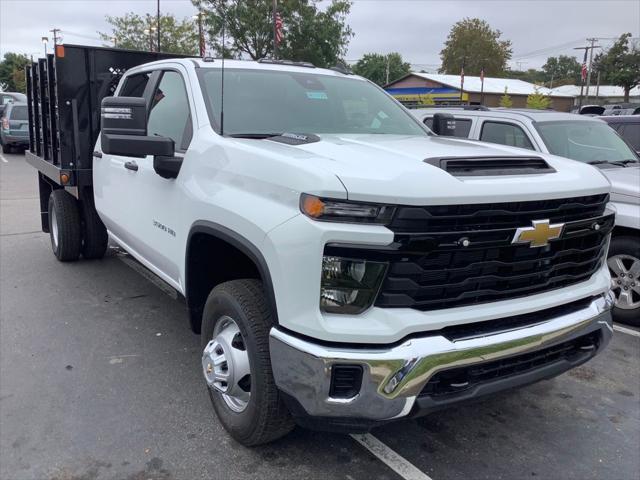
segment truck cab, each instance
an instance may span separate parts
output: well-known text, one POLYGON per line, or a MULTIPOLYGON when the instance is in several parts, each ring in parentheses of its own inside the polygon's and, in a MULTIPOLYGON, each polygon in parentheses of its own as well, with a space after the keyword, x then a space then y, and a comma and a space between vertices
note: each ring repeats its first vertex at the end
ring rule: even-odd
POLYGON ((310 64, 272 60, 256 62, 169 58, 128 67, 113 94, 100 98, 100 127, 92 151, 91 175, 81 196, 54 178, 67 170, 44 174, 43 159, 30 152, 27 157, 45 179, 40 193, 49 199, 46 221, 59 260, 77 260, 92 239, 83 234, 82 212, 96 212, 95 226, 186 299, 191 329, 201 336, 203 377, 219 420, 234 438, 246 445, 265 443, 288 433, 295 423, 309 427, 354 432, 554 376, 591 359, 605 347, 612 333, 610 280, 605 260, 615 214, 607 209, 609 183, 593 168, 546 154, 525 154, 519 149, 437 137, 379 87, 342 69, 319 69, 310 64))

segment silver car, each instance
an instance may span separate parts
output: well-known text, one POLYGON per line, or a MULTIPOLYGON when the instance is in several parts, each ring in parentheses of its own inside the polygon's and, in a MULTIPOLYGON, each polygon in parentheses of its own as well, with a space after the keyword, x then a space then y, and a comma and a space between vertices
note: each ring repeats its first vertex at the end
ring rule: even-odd
POLYGON ((561 156, 594 165, 608 178, 612 186, 611 203, 617 212, 616 223, 610 246, 608 262, 612 277, 612 289, 616 296, 616 306, 613 313, 615 320, 640 326, 640 156, 611 128, 598 118, 545 110, 491 108, 470 106, 459 108, 433 108, 412 110, 413 114, 434 131, 441 134, 446 131, 448 135, 517 147, 561 156), (451 122, 451 115, 455 121, 451 122))

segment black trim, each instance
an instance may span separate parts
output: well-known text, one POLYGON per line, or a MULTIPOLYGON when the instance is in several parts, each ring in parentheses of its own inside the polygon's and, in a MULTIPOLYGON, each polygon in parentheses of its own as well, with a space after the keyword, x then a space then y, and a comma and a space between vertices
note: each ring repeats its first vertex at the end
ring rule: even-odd
POLYGON ((261 278, 273 316, 277 324, 279 324, 278 318, 277 307, 273 285, 267 262, 258 248, 248 240, 236 232, 222 225, 208 221, 203 220, 194 222, 188 235, 185 262, 185 296, 190 313, 190 321, 191 327, 194 332, 200 332, 199 318, 194 318, 192 308, 189 304, 189 290, 191 287, 189 284, 189 261, 193 235, 204 233, 226 242, 236 248, 247 256, 256 266, 261 278))

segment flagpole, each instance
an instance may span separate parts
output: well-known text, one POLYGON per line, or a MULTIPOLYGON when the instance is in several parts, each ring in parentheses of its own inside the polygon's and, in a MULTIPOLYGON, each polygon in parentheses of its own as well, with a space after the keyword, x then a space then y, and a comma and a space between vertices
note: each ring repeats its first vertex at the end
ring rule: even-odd
POLYGON ((484 67, 482 67, 481 72, 481 90, 480 105, 484 105, 484 75, 485 77, 484 67))
POLYGON ((277 26, 276 22, 277 8, 277 0, 273 0, 273 10, 272 15, 273 19, 273 59, 277 59, 278 42, 277 41, 277 26))
POLYGON ((463 102, 463 98, 464 78, 464 64, 465 62, 463 58, 460 78, 460 97, 459 99, 461 105, 463 102))

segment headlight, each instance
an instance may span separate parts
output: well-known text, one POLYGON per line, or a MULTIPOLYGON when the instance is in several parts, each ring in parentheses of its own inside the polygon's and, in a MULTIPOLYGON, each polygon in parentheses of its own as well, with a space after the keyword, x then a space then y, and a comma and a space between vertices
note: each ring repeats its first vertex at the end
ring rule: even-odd
POLYGON ((322 310, 330 313, 357 314, 362 312, 372 305, 378 292, 386 271, 387 263, 350 259, 331 256, 323 256, 320 301, 320 306, 322 310))
POLYGON ((308 217, 318 220, 353 223, 365 223, 388 224, 392 217, 394 212, 394 208, 386 205, 372 204, 339 200, 324 199, 308 194, 302 194, 300 200, 300 209, 308 217))

